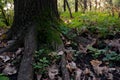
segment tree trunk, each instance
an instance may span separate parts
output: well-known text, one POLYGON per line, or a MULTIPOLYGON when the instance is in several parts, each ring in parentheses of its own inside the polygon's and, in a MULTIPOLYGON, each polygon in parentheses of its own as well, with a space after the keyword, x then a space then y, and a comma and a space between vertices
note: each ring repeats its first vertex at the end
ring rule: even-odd
POLYGON ((64 13, 66 10, 66 0, 64 0, 63 5, 64 13))
POLYGON ((89 2, 90 12, 92 9, 92 1, 90 0, 89 2))
POLYGON ((97 0, 95 0, 95 12, 97 9, 98 5, 97 0))
POLYGON ((35 32, 35 26, 33 25, 29 25, 31 26, 28 32, 25 37, 25 49, 22 61, 20 67, 20 69, 18 75, 18 80, 33 80, 33 70, 32 66, 33 62, 33 53, 35 53, 36 47, 36 39, 35 35, 36 37, 35 32))
MULTIPOLYGON (((25 48, 22 60, 20 66, 18 74, 18 80, 33 80, 33 70, 32 66, 33 60, 33 54, 37 48, 37 43, 36 45, 37 41, 36 37, 37 35, 35 33, 36 28, 40 28, 44 26, 43 23, 46 24, 46 22, 45 21, 41 21, 45 19, 47 21, 49 21, 54 22, 56 17, 57 20, 59 17, 58 11, 57 8, 57 0, 14 0, 14 18, 12 26, 9 30, 7 34, 8 39, 11 39, 17 41, 17 43, 19 43, 23 42, 24 48, 25 48), (37 26, 39 24, 42 26, 37 26), (42 24, 39 22, 43 22, 42 24)), ((51 24, 47 24, 50 25, 51 27, 51 24)))
POLYGON ((67 68, 66 67, 67 62, 66 62, 65 58, 65 54, 62 55, 61 64, 62 75, 62 79, 65 80, 70 80, 70 75, 67 68))
POLYGON ((78 0, 75 0, 75 12, 78 12, 78 0))
POLYGON ((83 12, 84 14, 87 8, 87 0, 84 0, 84 8, 83 12))
POLYGON ((70 14, 70 18, 73 18, 71 10, 69 4, 67 0, 65 0, 66 4, 68 8, 68 10, 70 14))

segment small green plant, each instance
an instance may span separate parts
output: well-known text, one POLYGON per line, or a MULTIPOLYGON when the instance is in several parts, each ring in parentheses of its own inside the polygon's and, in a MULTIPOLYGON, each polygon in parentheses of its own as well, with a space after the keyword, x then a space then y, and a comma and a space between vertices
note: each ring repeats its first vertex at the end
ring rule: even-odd
POLYGON ((120 61, 120 54, 115 53, 117 52, 112 51, 108 54, 105 54, 105 57, 102 59, 105 61, 120 61))
POLYGON ((107 62, 105 61, 109 62, 109 64, 110 66, 115 65, 116 65, 118 64, 114 62, 119 62, 120 60, 120 54, 119 54, 114 51, 109 51, 109 49, 104 49, 100 50, 92 47, 88 47, 88 49, 89 49, 91 53, 94 53, 92 55, 94 59, 98 59, 101 55, 105 55, 100 59, 105 62, 107 62))
POLYGON ((46 57, 41 58, 43 59, 38 59, 40 60, 36 63, 32 65, 35 67, 33 68, 37 70, 35 71, 39 74, 45 74, 47 71, 46 67, 47 68, 49 66, 49 62, 46 57))
POLYGON ((106 54, 107 50, 105 49, 100 50, 92 47, 90 46, 87 48, 89 49, 91 53, 95 53, 93 54, 92 55, 94 59, 97 59, 100 55, 105 54, 106 54))
POLYGON ((35 73, 38 74, 46 74, 47 70, 47 69, 50 65, 51 64, 55 63, 55 62, 61 57, 57 55, 57 52, 51 52, 51 50, 47 49, 41 49, 37 51, 36 51, 34 56, 35 64, 34 62, 33 66, 35 70, 35 73))
POLYGON ((10 79, 2 74, 0 74, 0 80, 8 80, 10 79))
POLYGON ((50 63, 48 58, 48 54, 49 50, 41 49, 38 51, 36 51, 34 56, 35 62, 33 65, 34 68, 36 73, 39 74, 45 74, 47 69, 46 69, 49 65, 50 63))

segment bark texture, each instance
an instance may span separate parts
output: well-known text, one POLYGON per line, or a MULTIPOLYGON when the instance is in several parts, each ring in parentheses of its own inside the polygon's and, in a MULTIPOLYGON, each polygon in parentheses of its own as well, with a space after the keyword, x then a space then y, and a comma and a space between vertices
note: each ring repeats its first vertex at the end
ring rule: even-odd
POLYGON ((75 12, 78 12, 78 0, 75 0, 75 12))
POLYGON ((32 66, 33 62, 33 53, 35 52, 36 48, 36 43, 35 30, 35 26, 31 26, 31 27, 26 35, 25 40, 25 49, 22 61, 21 62, 20 69, 18 75, 18 80, 33 80, 33 70, 32 66))
POLYGON ((44 20, 43 17, 47 18, 46 20, 51 20, 51 22, 53 22, 55 18, 59 18, 59 16, 57 8, 57 0, 14 0, 14 20, 11 28, 8 32, 7 35, 8 39, 11 39, 16 41, 17 43, 18 44, 22 42, 23 42, 24 48, 25 48, 22 60, 20 66, 18 76, 18 80, 33 80, 33 70, 32 66, 33 60, 33 54, 37 48, 36 29, 37 27, 41 27, 40 28, 44 26, 45 25, 37 26, 39 23, 40 22, 44 22, 39 20, 44 20))
POLYGON ((65 54, 64 55, 63 53, 62 58, 61 64, 62 63, 61 65, 62 77, 63 80, 70 80, 70 75, 67 68, 66 67, 67 61, 66 63, 65 54))

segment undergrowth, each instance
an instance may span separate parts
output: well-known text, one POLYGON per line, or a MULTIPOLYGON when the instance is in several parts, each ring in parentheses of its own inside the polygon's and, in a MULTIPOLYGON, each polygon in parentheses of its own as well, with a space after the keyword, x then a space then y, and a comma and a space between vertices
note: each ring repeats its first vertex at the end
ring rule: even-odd
POLYGON ((69 18, 69 13, 67 12, 63 13, 61 15, 62 20, 66 23, 67 27, 72 28, 76 28, 80 31, 84 29, 90 29, 88 30, 92 32, 91 33, 97 32, 98 33, 100 37, 106 37, 108 35, 113 35, 118 32, 120 31, 120 18, 118 18, 117 15, 115 16, 108 15, 110 14, 108 13, 103 12, 103 13, 98 12, 100 13, 96 12, 87 12, 84 14, 79 12, 75 13, 73 13, 73 18, 69 18))

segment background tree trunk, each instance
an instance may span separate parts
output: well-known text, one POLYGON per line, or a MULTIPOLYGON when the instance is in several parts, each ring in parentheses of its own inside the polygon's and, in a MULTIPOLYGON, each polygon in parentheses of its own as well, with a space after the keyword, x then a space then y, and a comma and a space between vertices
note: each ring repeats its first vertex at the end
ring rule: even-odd
POLYGON ((67 1, 63 0, 64 2, 63 3, 63 7, 65 13, 66 10, 66 2, 67 1))
POLYGON ((90 0, 89 2, 90 12, 92 9, 92 1, 90 0))
POLYGON ((71 10, 69 4, 67 0, 65 0, 66 4, 68 8, 68 10, 70 14, 70 18, 73 18, 71 10))
POLYGON ((95 0, 95 12, 97 9, 98 5, 97 0, 95 0))
POLYGON ((75 0, 75 12, 78 12, 78 0, 75 0))
POLYGON ((87 9, 87 0, 84 0, 84 8, 83 12, 84 14, 87 9))

